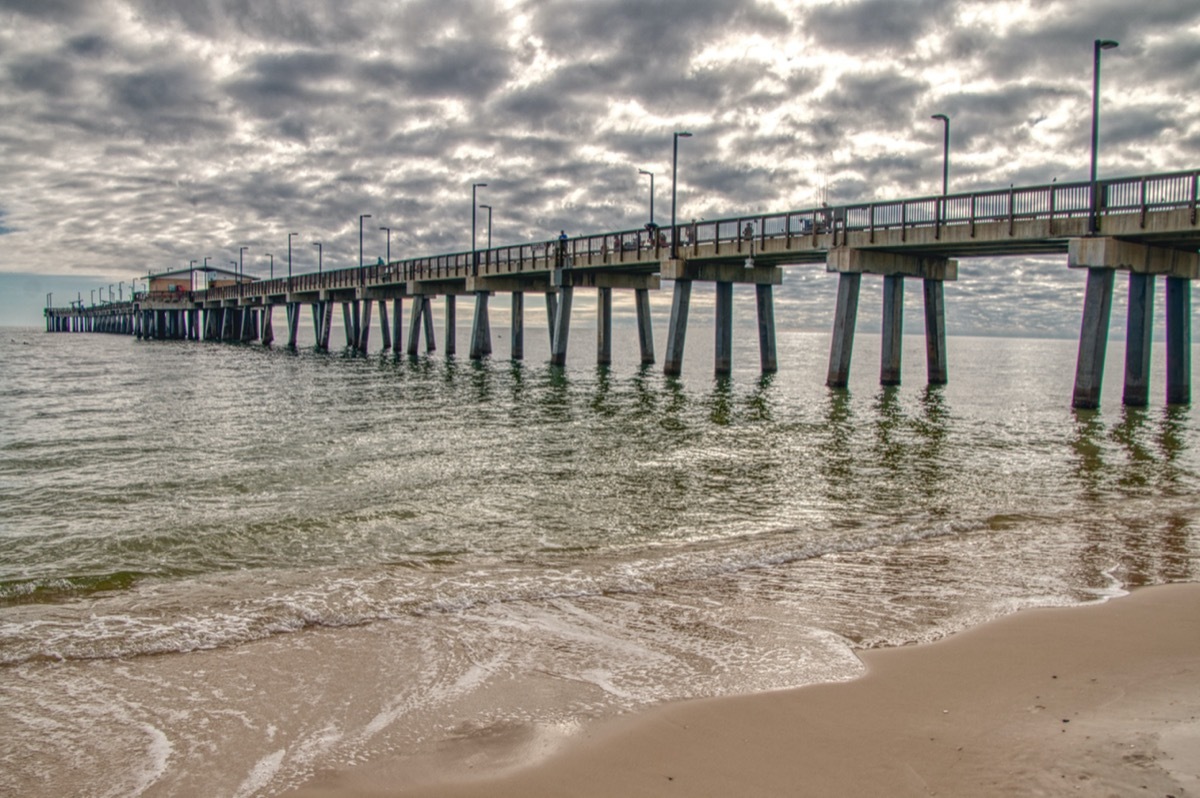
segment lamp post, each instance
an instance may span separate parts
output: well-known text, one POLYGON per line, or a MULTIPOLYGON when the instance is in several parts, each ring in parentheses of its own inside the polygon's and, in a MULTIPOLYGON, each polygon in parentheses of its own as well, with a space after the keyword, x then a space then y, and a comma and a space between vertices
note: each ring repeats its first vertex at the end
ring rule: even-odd
POLYGON ((244 252, 248 250, 248 247, 242 246, 239 250, 238 271, 239 269, 239 296, 241 296, 243 292, 242 286, 244 279, 244 259, 243 261, 244 252))
POLYGON ((322 242, 313 242, 313 246, 318 247, 318 272, 319 277, 322 271, 322 242))
POLYGON ((386 242, 385 261, 387 264, 391 264, 390 255, 390 239, 391 227, 381 226, 379 229, 386 232, 387 244, 386 242))
POLYGON ((95 301, 95 297, 96 289, 91 289, 91 307, 95 307, 96 302, 95 301))
POLYGON ((270 259, 269 274, 269 279, 273 280, 273 253, 266 253, 270 259))
POLYGON ((480 204, 479 207, 487 209, 488 213, 487 228, 488 232, 487 237, 487 249, 491 250, 492 242, 492 206, 487 204, 480 204))
POLYGON ((942 193, 944 197, 948 192, 949 141, 950 129, 950 118, 945 114, 938 113, 931 116, 931 119, 942 120, 944 129, 943 146, 942 193))
POLYGON ((678 237, 676 227, 677 181, 678 141, 680 137, 685 138, 693 136, 690 132, 682 131, 678 131, 673 133, 672 189, 671 232, 671 259, 677 259, 677 243, 678 237))
POLYGON ((288 234, 288 283, 287 287, 289 292, 291 290, 292 274, 292 238, 298 235, 298 233, 293 232, 288 234))
POLYGON ((1116 48, 1119 43, 1113 40, 1095 39, 1094 44, 1094 58, 1092 104, 1091 148, 1090 173, 1091 205, 1091 212, 1089 216, 1089 232, 1094 233, 1098 232, 1098 217, 1097 157, 1098 143, 1099 104, 1101 51, 1116 48))
POLYGON ((359 216, 360 228, 359 267, 359 282, 364 284, 363 271, 363 220, 366 218, 371 218, 371 214, 363 214, 359 216))
POLYGON ((471 234, 472 266, 472 274, 477 276, 478 270, 478 264, 476 248, 476 243, 477 221, 476 214, 477 206, 476 193, 478 188, 487 186, 487 183, 472 183, 472 230, 471 234))
POLYGON ((651 227, 654 225, 654 198, 655 194, 654 187, 655 177, 654 173, 640 168, 637 172, 641 175, 648 175, 650 179, 649 220, 651 227))

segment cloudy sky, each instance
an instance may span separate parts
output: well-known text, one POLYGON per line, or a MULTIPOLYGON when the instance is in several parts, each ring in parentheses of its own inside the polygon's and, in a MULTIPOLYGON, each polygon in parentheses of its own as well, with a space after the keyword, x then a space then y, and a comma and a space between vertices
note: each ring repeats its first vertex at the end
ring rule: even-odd
MULTIPOLYGON (((1012 2, 977 0, 0 0, 0 323, 37 323, 48 290, 66 296, 204 258, 226 266, 245 245, 248 271, 265 276, 273 252, 277 274, 286 269, 287 234, 295 231, 294 270, 315 270, 317 240, 331 269, 358 262, 358 215, 368 213, 365 248, 369 260, 384 254, 387 224, 393 258, 470 248, 471 182, 487 182, 479 201, 493 205, 495 243, 636 227, 646 222, 650 183, 637 169, 656 172, 657 218, 669 218, 671 131, 691 130, 680 151, 680 216, 700 218, 807 207, 827 196, 830 203, 931 194, 941 190, 942 129, 933 112, 951 116, 951 191, 1086 178, 1088 166, 1093 39, 1116 38, 1121 46, 1104 54, 1100 172, 1110 176, 1200 168, 1200 5, 1193 0, 1083 0, 1012 2)), ((995 303, 983 305, 960 328, 988 331, 994 323, 1050 334, 1063 307, 1072 309, 1062 330, 1078 329, 1077 280, 1058 259, 977 263, 955 289, 963 302, 1013 291, 1014 275, 1025 275, 1020 292, 1047 293, 1045 315, 1016 321, 995 303)), ((831 281, 819 272, 784 278, 796 286, 831 281)))

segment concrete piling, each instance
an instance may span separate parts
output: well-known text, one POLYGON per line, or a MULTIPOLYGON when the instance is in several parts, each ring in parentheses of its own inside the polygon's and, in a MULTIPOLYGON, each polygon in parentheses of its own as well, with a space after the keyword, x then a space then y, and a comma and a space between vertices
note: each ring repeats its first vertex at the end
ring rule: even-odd
POLYGON ((862 273, 839 273, 838 290, 829 366, 826 384, 832 388, 845 388, 848 384, 862 273))
POLYGON ((1143 407, 1148 405, 1153 325, 1154 277, 1148 274, 1131 272, 1129 276, 1129 287, 1125 360, 1125 377, 1122 400, 1125 406, 1143 407))
POLYGON ((884 279, 880 384, 884 386, 892 386, 901 384, 901 369, 903 318, 904 275, 886 275, 884 279))
POLYGON ((655 357, 649 299, 649 289, 639 288, 634 290, 641 363, 649 366, 655 362, 655 357))
POLYGON ((664 368, 664 374, 668 376, 680 376, 684 353, 692 280, 688 279, 676 279, 674 287, 672 307, 669 323, 664 368))
POLYGON ((942 385, 948 383, 948 359, 946 345, 944 301, 944 280, 923 279, 924 308, 926 343, 927 373, 928 385, 942 385))
POLYGON ((1167 404, 1172 405, 1190 404, 1191 346, 1191 335, 1190 280, 1177 277, 1168 277, 1166 287, 1167 357, 1167 404))
POLYGON ((756 289, 756 304, 759 340, 761 373, 775 373, 778 368, 776 348, 776 336, 773 303, 773 286, 769 284, 757 284, 756 289))
POLYGON ((1084 307, 1079 344, 1072 404, 1076 409, 1092 409, 1099 408, 1115 275, 1114 269, 1098 267, 1088 269, 1084 307))
POLYGON ((523 345, 524 333, 524 293, 520 291, 514 291, 511 296, 511 317, 510 342, 511 360, 522 361, 524 357, 523 345))
POLYGON ((573 295, 573 285, 563 285, 558 292, 556 311, 553 328, 551 364, 555 366, 564 366, 566 362, 570 324, 570 317, 573 295))
POLYGON ((597 364, 606 366, 612 364, 612 288, 600 287, 598 291, 597 304, 597 364))
POLYGON ((714 372, 716 376, 728 376, 732 370, 733 291, 732 282, 717 281, 716 286, 715 309, 715 355, 714 372))

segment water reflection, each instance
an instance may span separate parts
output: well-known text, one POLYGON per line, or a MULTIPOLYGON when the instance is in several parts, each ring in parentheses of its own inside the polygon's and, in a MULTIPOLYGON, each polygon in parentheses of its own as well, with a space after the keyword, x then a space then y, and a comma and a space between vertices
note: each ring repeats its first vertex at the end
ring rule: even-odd
POLYGON ((1104 428, 1099 411, 1091 410, 1073 409, 1074 433, 1071 439, 1071 447, 1075 455, 1075 476, 1081 484, 1087 499, 1097 499, 1101 491, 1105 465, 1102 455, 1102 447, 1100 441, 1104 435, 1104 428))
POLYGON ((713 389, 709 397, 709 418, 712 423, 721 426, 728 426, 732 417, 732 382, 729 376, 723 376, 715 378, 713 389))

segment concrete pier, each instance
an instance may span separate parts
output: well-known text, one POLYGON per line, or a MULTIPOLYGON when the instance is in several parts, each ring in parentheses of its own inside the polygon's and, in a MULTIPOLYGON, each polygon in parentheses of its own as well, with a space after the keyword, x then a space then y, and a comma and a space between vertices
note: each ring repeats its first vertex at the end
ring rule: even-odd
MULTIPOLYGON (((368 348, 373 302, 369 299, 363 299, 361 303, 362 307, 358 339, 356 343, 357 351, 364 354, 367 352, 368 348)), ((356 308, 360 304, 356 301, 356 308)))
POLYGON ((668 376, 680 376, 682 368, 692 285, 692 281, 687 279, 675 280, 671 313, 669 320, 664 367, 664 374, 668 376))
POLYGON ((1122 401, 1125 406, 1143 407, 1148 405, 1153 332, 1154 276, 1130 272, 1125 359, 1125 378, 1122 401))
POLYGON ((402 352, 403 304, 401 297, 396 297, 393 301, 393 332, 392 351, 397 355, 402 352))
POLYGON ((927 371, 931 385, 944 382, 946 372, 943 282, 957 280, 957 261, 937 256, 902 254, 888 251, 835 247, 828 252, 826 263, 827 271, 840 273, 839 288, 827 385, 834 388, 844 388, 848 383, 856 314, 862 273, 883 276, 883 320, 880 377, 880 385, 899 385, 901 380, 904 278, 912 277, 924 280, 925 300, 927 371))
POLYGON ((715 353, 714 372, 716 376, 728 376, 732 371, 733 292, 733 283, 720 281, 716 283, 715 314, 715 353))
POLYGON ((479 360, 486 356, 490 355, 492 351, 490 326, 488 314, 488 306, 489 294, 485 291, 480 291, 475 293, 475 310, 472 325, 472 333, 469 354, 469 358, 473 360, 479 360))
POLYGON ((554 345, 554 333, 557 315, 558 303, 557 293, 553 291, 546 291, 545 296, 547 315, 550 347, 553 352, 554 345))
POLYGON ((845 388, 848 384, 862 273, 840 273, 829 366, 826 384, 832 388, 845 388))
POLYGON ((524 357, 524 293, 520 291, 514 291, 511 296, 510 356, 512 360, 521 361, 524 357))
POLYGON ((649 298, 649 290, 644 288, 636 288, 635 293, 635 301, 640 354, 640 361, 642 365, 652 365, 655 361, 655 356, 649 298))
POLYGON ((948 383, 948 358, 946 344, 944 301, 944 284, 943 280, 923 279, 923 286, 926 340, 927 376, 928 385, 942 385, 948 383))
POLYGON ((456 332, 457 328, 456 317, 456 296, 452 294, 447 294, 445 298, 445 343, 444 348, 446 356, 449 357, 456 354, 456 332))
POLYGON ((1167 357, 1167 404, 1172 405, 1190 404, 1191 348, 1191 326, 1190 279, 1176 277, 1168 277, 1166 285, 1167 357))
POLYGON ((883 284, 882 337, 880 375, 880 385, 893 386, 901 384, 902 337, 903 331, 904 275, 885 275, 883 284))
POLYGON ((382 346, 384 352, 390 351, 392 344, 392 338, 388 315, 388 309, 386 300, 379 299, 379 311, 381 334, 382 346))
POLYGON ((768 284, 760 284, 756 286, 756 305, 759 341, 761 372, 765 374, 776 372, 778 368, 775 325, 773 302, 773 286, 768 284))
POLYGON ((1115 270, 1108 268, 1089 268, 1087 279, 1072 404, 1076 409, 1094 409, 1099 407, 1114 286, 1115 270))
POLYGON ((553 339, 551 357, 551 364, 557 366, 564 366, 566 362, 570 325, 570 318, 574 287, 570 285, 565 285, 559 288, 553 330, 553 339))
POLYGON ((1167 279, 1167 404, 1189 403, 1190 399, 1190 281, 1200 277, 1200 255, 1193 251, 1142 244, 1112 237, 1071 238, 1068 248, 1068 267, 1088 271, 1072 405, 1078 409, 1099 408, 1115 271, 1127 271, 1131 274, 1124 403, 1134 405, 1148 404, 1154 277, 1163 274, 1167 279))
POLYGON ((612 288, 602 287, 598 289, 597 304, 597 365, 610 366, 612 362, 612 288))

